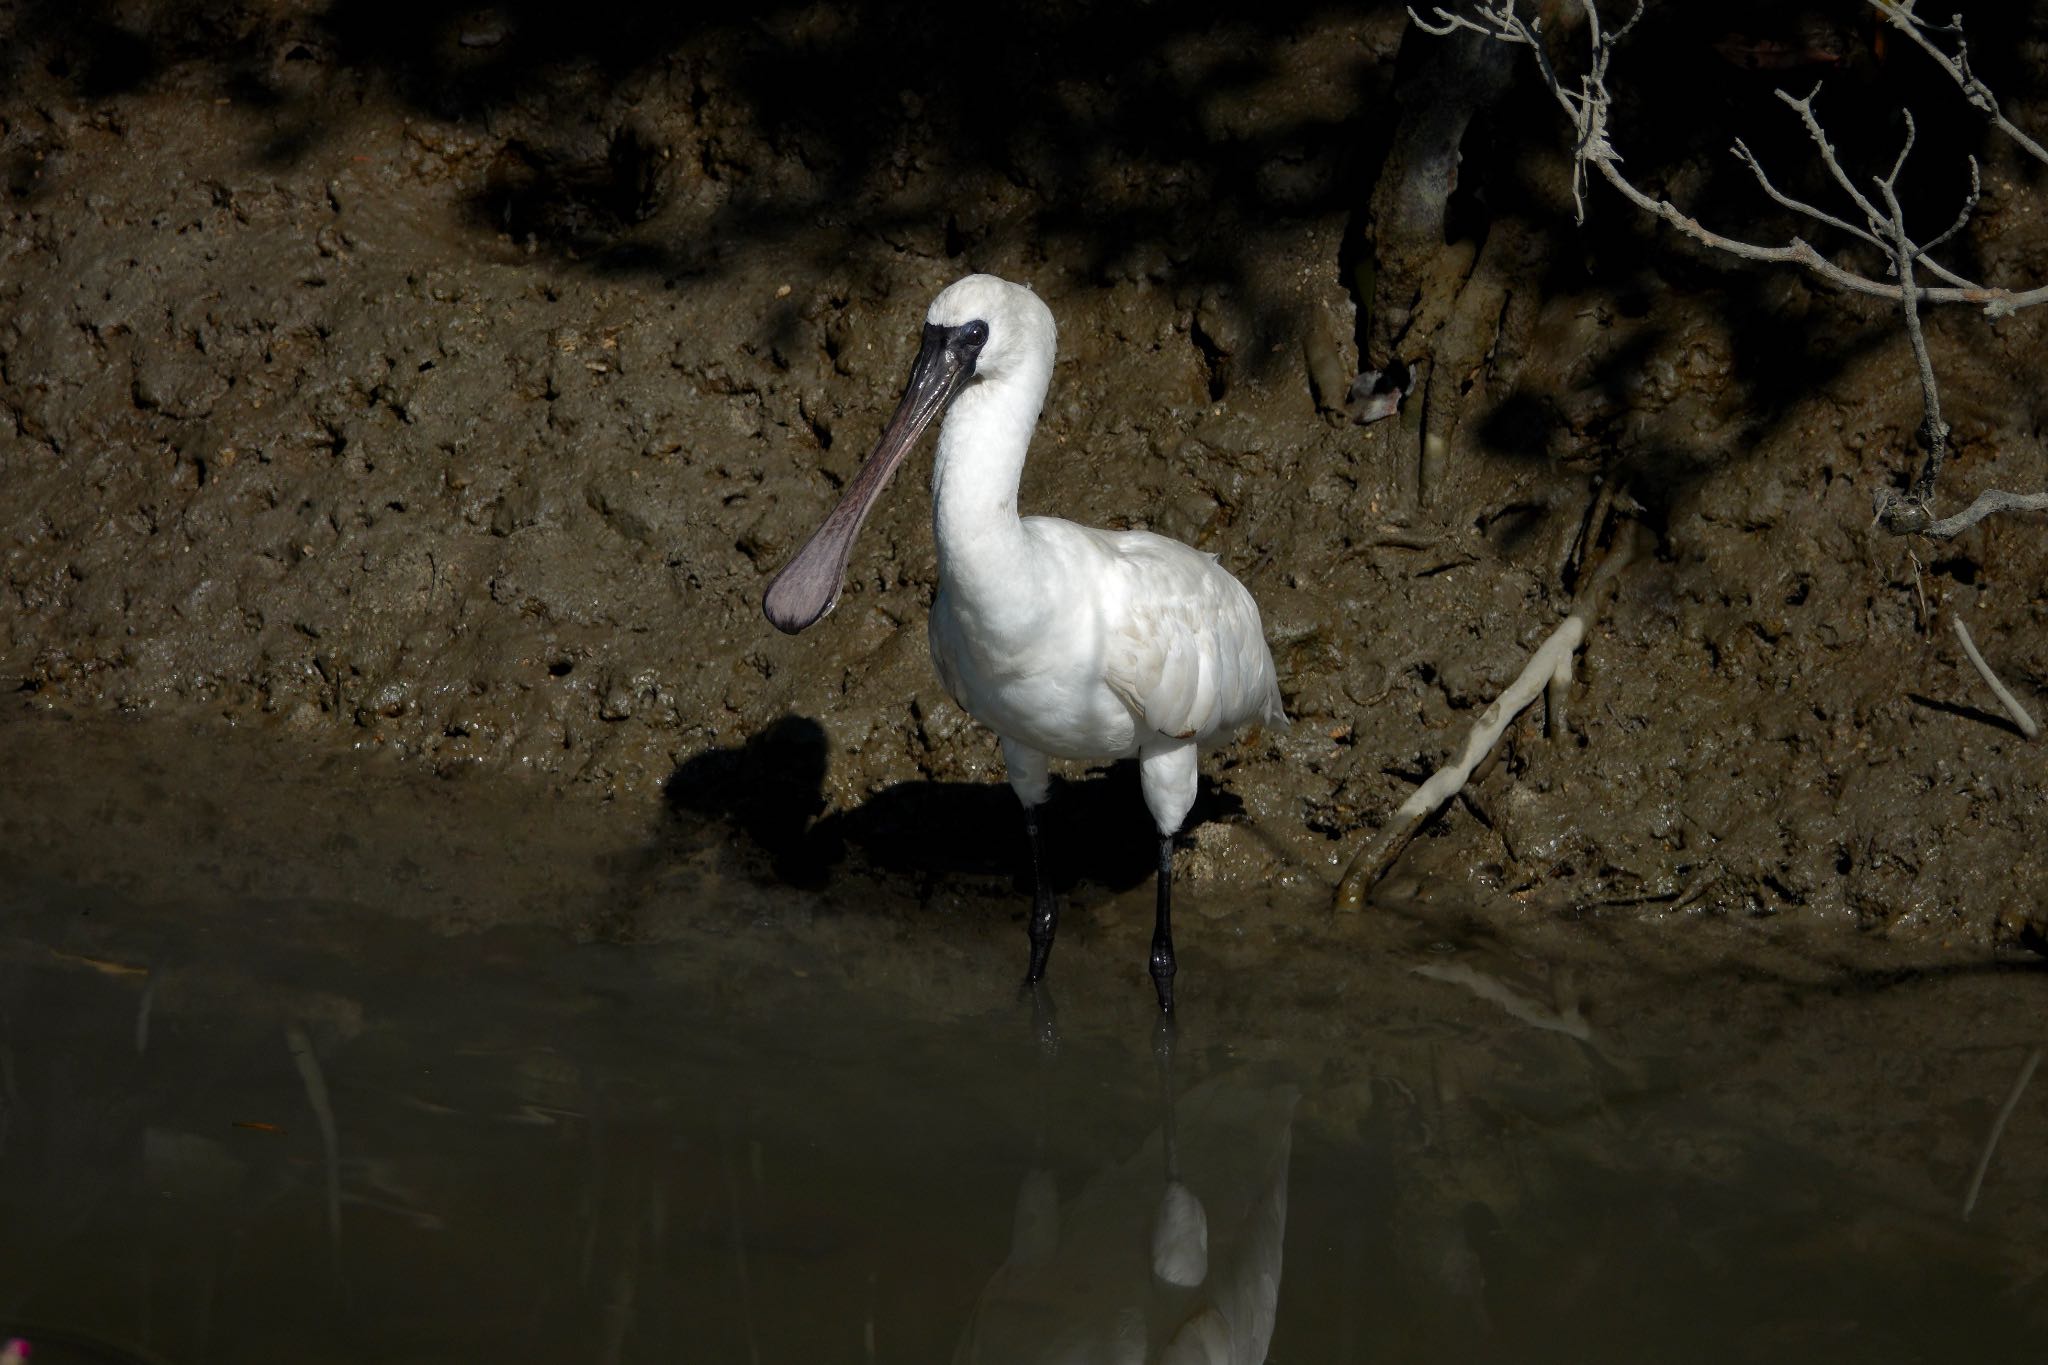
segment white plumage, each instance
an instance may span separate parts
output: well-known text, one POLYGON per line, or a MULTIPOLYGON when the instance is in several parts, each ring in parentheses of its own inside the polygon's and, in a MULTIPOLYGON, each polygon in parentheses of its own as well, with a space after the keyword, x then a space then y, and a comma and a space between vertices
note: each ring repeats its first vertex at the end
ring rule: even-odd
MULTIPOLYGON (((928 627, 932 656, 943 685, 962 707, 997 733, 1038 854, 1035 809, 1048 797, 1048 758, 1098 760, 1137 757, 1144 795, 1162 841, 1159 909, 1152 963, 1163 1009, 1170 1009, 1174 967, 1168 919, 1171 844, 1196 796, 1198 750, 1255 721, 1284 723, 1282 702, 1256 603, 1213 556, 1150 532, 1097 530, 1050 517, 1019 517, 1016 493, 1052 370, 1057 332, 1050 310, 1029 289, 988 275, 970 275, 942 291, 928 310, 924 344, 898 412, 837 508, 770 586, 765 605, 772 622, 799 631, 831 609, 860 523, 925 424, 945 410, 932 481, 939 584, 928 627)), ((1032 980, 1042 974, 1057 915, 1042 877, 1032 924, 1032 980)))
POLYGON ((950 586, 948 563, 979 548, 940 545, 940 587, 930 620, 931 651, 940 679, 959 704, 1005 738, 1058 758, 1106 760, 1223 739, 1250 721, 1285 721, 1271 660, 1263 641, 1259 612, 1249 593, 1210 556, 1150 532, 1109 532, 1033 516, 1020 522, 1030 554, 1018 573, 1045 598, 1046 615, 992 619, 964 604, 950 586))

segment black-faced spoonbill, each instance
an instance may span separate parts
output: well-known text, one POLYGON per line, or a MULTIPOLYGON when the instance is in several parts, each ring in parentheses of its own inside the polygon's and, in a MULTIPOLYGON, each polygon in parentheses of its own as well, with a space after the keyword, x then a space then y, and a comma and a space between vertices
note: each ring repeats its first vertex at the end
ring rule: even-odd
POLYGON ((1099 530, 1017 512, 1019 481, 1054 363, 1056 328, 1049 308, 1028 288, 988 275, 971 275, 942 290, 930 307, 907 389, 875 448, 823 523, 770 584, 763 605, 770 622, 787 633, 802 631, 834 607, 861 524, 924 428, 945 409, 932 480, 939 585, 928 625, 935 670, 954 700, 999 736, 1010 782, 1023 803, 1036 883, 1027 980, 1042 978, 1057 927, 1057 906, 1046 876, 1037 811, 1049 794, 1049 759, 1138 759, 1143 794, 1158 831, 1157 911, 1149 964, 1162 1012, 1172 1011, 1175 960, 1170 928, 1172 844, 1197 794, 1197 751, 1256 721, 1285 723, 1283 707, 1257 607, 1247 590, 1210 555, 1150 532, 1099 530))

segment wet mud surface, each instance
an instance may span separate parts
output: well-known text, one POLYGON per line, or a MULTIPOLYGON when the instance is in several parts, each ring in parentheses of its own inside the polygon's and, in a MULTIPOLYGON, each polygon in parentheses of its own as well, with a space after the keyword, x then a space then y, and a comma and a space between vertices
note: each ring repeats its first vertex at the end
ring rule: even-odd
MULTIPOLYGON (((1256 893, 1311 917, 1350 852, 1446 754, 1556 623, 1619 514, 1645 544, 1590 637, 1559 736, 1525 716, 1498 761, 1401 861, 1384 897, 1452 889, 1537 917, 1778 920, 1972 956, 2039 935, 2048 862, 2039 756, 1998 713, 1939 622, 1958 612, 2023 699, 2048 684, 2040 520, 2003 517, 1943 546, 1873 532, 1872 496, 1911 475, 1920 397, 1888 311, 1703 255, 1601 201, 1581 230, 1547 100, 1518 67, 1466 136, 1437 242, 1388 225, 1375 190, 1426 53, 1399 11, 1272 10, 1257 28, 1206 12, 992 11, 942 35, 898 12, 772 6, 749 20, 626 20, 596 36, 552 9, 341 6, 24 10, 6 51, 0 412, 0 668, 10 743, 46 755, 45 786, 137 781, 93 734, 146 720, 163 745, 257 731, 317 772, 379 756, 489 803, 579 867, 645 846, 649 885, 714 849, 734 883, 804 894, 848 879, 923 916, 1014 902, 1021 841, 993 739, 942 694, 925 656, 934 557, 918 465, 874 517, 837 614, 799 640, 766 628, 759 591, 847 480, 894 401, 930 294, 972 268, 1030 281, 1061 320, 1061 357, 1022 495, 1026 509, 1168 533, 1220 554, 1262 604, 1292 722, 1214 758, 1179 864, 1193 897, 1235 907, 1256 893), (1357 372, 1405 348, 1431 375, 1397 420, 1358 425, 1343 396, 1357 372), (998 74, 961 59, 995 34, 1017 57, 998 74)), ((1782 229, 1720 144, 1729 125, 1794 167, 1801 147, 1770 90, 1793 77, 1683 56, 1697 26, 1653 17, 1631 61, 1684 76, 1630 87, 1631 165, 1730 229, 1782 229)), ((1827 69, 1846 157, 1891 146, 1880 112, 1909 97, 1922 109, 1925 176, 1908 184, 1910 211, 1950 216, 1963 152, 1983 158, 1984 204, 1959 249, 1983 276, 2026 287, 2048 272, 2048 186, 1850 25, 1849 58, 1827 69)), ((2043 483, 2040 317, 1941 312, 1928 325, 1958 443, 1944 497, 2043 483)), ((1071 772, 1056 799, 1057 877, 1085 912, 1114 916, 1151 867, 1131 774, 1071 772)), ((2039 9, 2003 11, 1983 50, 2017 123, 2046 123, 2039 9)), ((405 781, 348 837, 430 841, 434 788, 405 781)), ((573 912, 593 937, 661 938, 631 895, 573 912)), ((227 795, 191 812, 198 841, 240 818, 227 795)), ((507 913, 488 899, 437 913, 483 925, 507 913)))

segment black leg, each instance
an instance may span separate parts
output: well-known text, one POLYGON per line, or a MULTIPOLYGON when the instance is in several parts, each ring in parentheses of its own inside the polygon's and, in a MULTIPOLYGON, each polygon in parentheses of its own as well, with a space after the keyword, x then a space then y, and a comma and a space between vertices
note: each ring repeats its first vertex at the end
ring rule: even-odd
POLYGON ((1156 921, 1150 956, 1150 971, 1155 983, 1161 1014, 1171 1014, 1173 1010, 1173 977, 1177 972, 1170 924, 1173 835, 1161 835, 1159 845, 1156 921))
POLYGON ((1046 871, 1040 831, 1035 807, 1025 806, 1025 822, 1029 838, 1034 886, 1034 906, 1027 922, 1030 952, 1026 983, 1038 983, 1044 976, 1057 929, 1058 909, 1046 871))

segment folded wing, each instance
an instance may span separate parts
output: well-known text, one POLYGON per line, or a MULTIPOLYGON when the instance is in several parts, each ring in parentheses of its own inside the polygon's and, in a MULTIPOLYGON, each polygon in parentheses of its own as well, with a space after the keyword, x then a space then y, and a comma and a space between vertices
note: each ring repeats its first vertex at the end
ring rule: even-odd
POLYGON ((1142 532, 1102 533, 1116 572, 1103 588, 1108 634, 1104 658, 1106 682, 1150 730, 1167 737, 1207 741, 1256 721, 1283 725, 1285 716, 1258 609, 1247 590, 1211 556, 1164 537, 1142 532))

